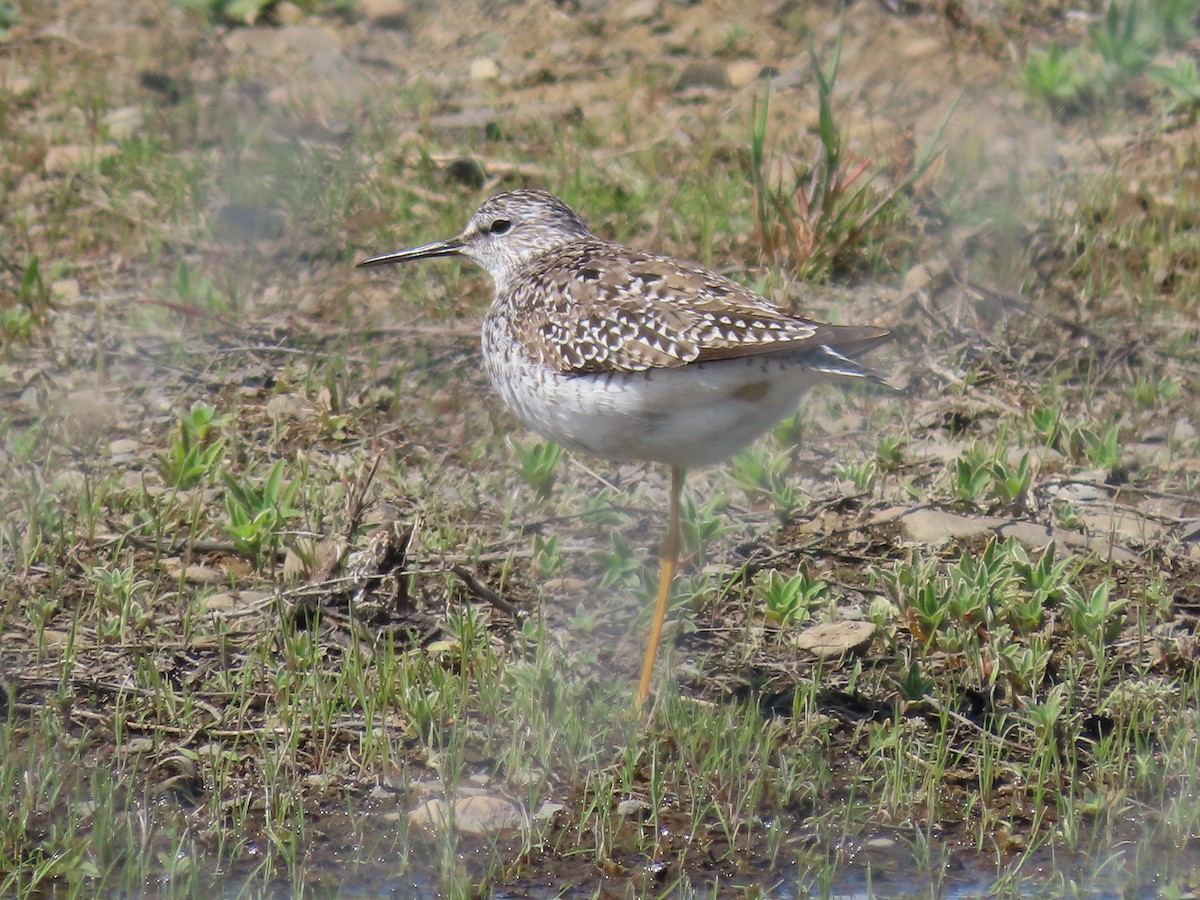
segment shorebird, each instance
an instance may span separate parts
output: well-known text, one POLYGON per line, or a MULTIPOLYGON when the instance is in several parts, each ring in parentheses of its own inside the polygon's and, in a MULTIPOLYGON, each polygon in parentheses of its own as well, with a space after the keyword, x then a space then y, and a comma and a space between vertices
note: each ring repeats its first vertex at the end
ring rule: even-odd
POLYGON ((485 373, 512 412, 530 428, 567 448, 612 460, 663 462, 671 471, 669 518, 660 549, 660 572, 653 619, 636 696, 639 710, 647 699, 680 548, 679 504, 686 469, 723 461, 795 409, 801 392, 828 377, 884 382, 879 374, 853 358, 889 336, 880 327, 830 325, 793 315, 725 277, 698 266, 600 239, 561 199, 541 190, 515 190, 496 194, 482 204, 458 236, 363 260, 360 268, 454 255, 468 258, 489 272, 495 291, 481 328, 485 373))

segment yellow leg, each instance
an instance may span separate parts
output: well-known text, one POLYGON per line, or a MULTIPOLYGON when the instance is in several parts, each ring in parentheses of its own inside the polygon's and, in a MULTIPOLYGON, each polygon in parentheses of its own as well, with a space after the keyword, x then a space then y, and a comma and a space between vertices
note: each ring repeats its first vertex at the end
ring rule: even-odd
POLYGON ((684 473, 682 469, 671 468, 671 491, 669 521, 660 549, 660 575, 653 621, 636 698, 636 706, 639 711, 643 708, 648 697, 658 647, 680 551, 679 505, 684 473))

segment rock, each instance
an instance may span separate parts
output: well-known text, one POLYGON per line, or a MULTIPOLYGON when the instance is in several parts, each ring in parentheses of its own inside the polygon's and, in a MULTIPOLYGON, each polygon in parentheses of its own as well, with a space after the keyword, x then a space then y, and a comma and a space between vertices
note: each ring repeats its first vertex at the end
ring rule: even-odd
POLYGON ((763 66, 755 60, 736 60, 726 65, 726 75, 729 85, 734 88, 742 88, 756 81, 763 72, 763 66))
POLYGON ((297 25, 306 18, 306 14, 302 8, 289 0, 284 0, 275 6, 273 11, 275 19, 280 25, 285 26, 297 25))
POLYGON ((224 592, 219 592, 206 597, 202 598, 197 601, 198 605, 203 612, 209 612, 226 611, 234 608, 237 604, 237 600, 232 594, 224 592))
POLYGON ((805 629, 796 639, 796 646, 821 658, 833 658, 860 651, 866 648, 874 636, 877 627, 871 622, 848 620, 839 622, 818 624, 805 629))
POLYGON ((410 824, 437 832, 452 828, 462 833, 484 836, 495 835, 525 828, 527 824, 525 814, 516 804, 504 797, 493 794, 483 794, 474 796, 459 797, 453 801, 439 798, 427 801, 409 813, 410 824))
POLYGON ((74 278, 64 278, 53 281, 50 286, 50 290, 56 300, 68 302, 72 302, 78 300, 81 295, 81 289, 78 280, 74 278))
POLYGON ((617 13, 616 17, 620 22, 629 23, 649 22, 661 16, 658 0, 633 0, 617 13))
POLYGON ((567 808, 565 804, 557 803, 549 801, 544 801, 533 817, 535 821, 542 822, 553 822, 561 813, 565 812, 567 808))
POLYGON ((682 91, 695 88, 706 88, 724 90, 730 88, 730 82, 725 68, 721 63, 713 61, 691 62, 683 69, 676 84, 676 90, 682 91))
POLYGON ((410 4, 407 0, 357 0, 356 7, 359 14, 371 21, 373 25, 381 28, 393 30, 403 30, 408 28, 407 15, 410 4))
POLYGON ((1043 549, 1052 542, 1074 550, 1095 553, 1099 558, 1115 562, 1132 562, 1138 559, 1136 554, 1105 539, 1097 539, 1065 530, 1057 530, 1031 521, 1013 521, 1005 524, 998 529, 997 534, 1002 539, 1015 539, 1030 549, 1035 551, 1043 549))
POLYGON ((138 441, 126 438, 111 441, 108 447, 110 456, 114 459, 125 459, 135 456, 140 453, 141 445, 138 441))
POLYGON ((501 72, 499 66, 493 59, 487 58, 479 58, 474 60, 470 63, 469 72, 470 80, 476 82, 493 81, 500 77, 501 72))
POLYGON ((226 48, 236 55, 250 55, 271 58, 283 57, 290 54, 310 58, 325 56, 340 55, 342 47, 338 32, 334 28, 318 25, 303 25, 297 24, 280 28, 260 27, 250 27, 231 30, 225 38, 226 48))
POLYGON ((938 545, 952 540, 968 538, 987 534, 1003 524, 1006 520, 993 517, 979 516, 965 516, 937 509, 927 507, 912 510, 904 514, 900 519, 902 531, 907 539, 915 542, 938 545))
POLYGON ((1071 503, 1083 503, 1103 501, 1107 500, 1110 492, 1098 485, 1075 482, 1068 482, 1063 484, 1056 485, 1047 489, 1047 496, 1052 500, 1071 503))
POLYGON ((165 572, 172 577, 182 577, 184 581, 194 584, 221 584, 226 582, 226 576, 221 570, 208 566, 193 564, 183 567, 181 559, 175 558, 164 561, 165 572))
POLYGON ((623 818, 634 817, 639 817, 644 813, 651 809, 651 805, 647 801, 639 799, 627 799, 619 802, 616 811, 618 816, 623 818))

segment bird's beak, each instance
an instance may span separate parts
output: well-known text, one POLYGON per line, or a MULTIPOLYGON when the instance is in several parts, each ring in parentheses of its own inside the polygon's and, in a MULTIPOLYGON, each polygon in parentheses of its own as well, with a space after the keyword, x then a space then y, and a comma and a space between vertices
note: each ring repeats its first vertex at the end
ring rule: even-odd
POLYGON ((398 263, 422 259, 456 255, 460 253, 464 243, 458 238, 453 238, 448 240, 435 242, 408 249, 393 252, 372 257, 356 264, 356 267, 366 267, 398 263))

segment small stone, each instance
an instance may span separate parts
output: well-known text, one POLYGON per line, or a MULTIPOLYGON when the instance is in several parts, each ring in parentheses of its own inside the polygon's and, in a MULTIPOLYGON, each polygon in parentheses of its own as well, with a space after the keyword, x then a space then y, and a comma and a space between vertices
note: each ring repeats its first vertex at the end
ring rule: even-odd
POLYGON ((479 796, 461 797, 452 802, 438 798, 426 802, 409 813, 410 824, 431 829, 436 832, 452 827, 461 833, 485 836, 523 829, 526 824, 525 814, 512 801, 496 795, 488 794, 479 796))
POLYGON ((154 748, 154 743, 153 739, 145 737, 139 737, 128 740, 120 749, 121 754, 132 755, 152 752, 154 748))
POLYGON ((623 818, 634 817, 639 817, 644 813, 651 809, 651 805, 647 801, 639 799, 627 799, 619 802, 616 811, 618 816, 623 818))
POLYGON ((501 73, 499 66, 493 59, 487 58, 478 58, 471 62, 469 70, 469 76, 471 81, 477 82, 492 81, 498 79, 501 73))
POLYGON ((285 26, 296 25, 303 21, 306 17, 304 10, 299 6, 289 0, 284 0, 276 5, 273 10, 275 19, 279 24, 285 26))
POLYGON ((141 445, 138 441, 126 438, 111 441, 108 447, 110 456, 114 458, 127 458, 138 454, 141 449, 141 445))
POLYGON ((557 803, 549 801, 544 801, 533 817, 535 821, 542 822, 553 822, 561 813, 565 812, 567 808, 565 804, 557 803))
POLYGON ((676 90, 682 91, 695 88, 705 88, 723 90, 730 88, 730 84, 725 68, 720 62, 711 61, 689 63, 682 71, 676 84, 676 90))
POLYGON ((835 658, 864 649, 873 638, 877 628, 872 622, 847 620, 838 622, 817 624, 806 629, 796 639, 796 647, 821 658, 835 658))
POLYGON ((407 15, 410 4, 407 0, 359 0, 356 4, 357 11, 374 25, 381 28, 393 30, 402 30, 408 28, 407 15))
POLYGON ((982 516, 965 516, 932 508, 922 508, 910 511, 901 517, 901 526, 907 539, 915 542, 938 545, 951 540, 968 538, 987 534, 1007 520, 982 516))
POLYGON ((224 583, 226 579, 224 573, 215 568, 198 564, 192 564, 184 567, 180 559, 176 558, 165 561, 164 565, 167 573, 173 577, 182 577, 184 581, 194 584, 215 584, 224 583))
POLYGON ((226 611, 234 608, 237 604, 237 600, 232 594, 224 592, 220 592, 198 599, 197 603, 202 612, 209 612, 226 611))
POLYGON ((617 18, 626 23, 650 22, 660 16, 660 9, 658 0, 634 0, 617 13, 617 18))
POLYGON ((51 292, 57 300, 68 302, 72 302, 79 299, 81 295, 81 289, 78 280, 74 278, 64 278, 52 282, 50 286, 51 292))
POLYGON ((736 60, 726 65, 726 74, 729 85, 735 88, 742 88, 758 80, 763 73, 763 66, 755 60, 736 60))

